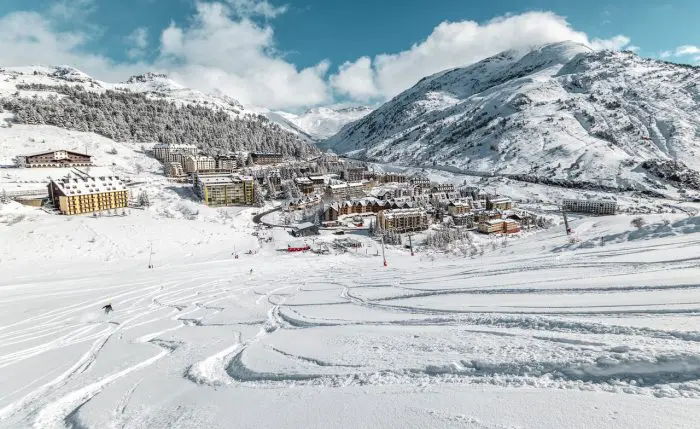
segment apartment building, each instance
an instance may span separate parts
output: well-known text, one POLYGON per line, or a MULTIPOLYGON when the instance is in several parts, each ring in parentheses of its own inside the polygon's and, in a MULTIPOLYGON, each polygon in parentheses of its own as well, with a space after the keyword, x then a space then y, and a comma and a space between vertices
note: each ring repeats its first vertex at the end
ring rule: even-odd
POLYGON ((566 211, 588 213, 604 215, 615 215, 617 208, 617 202, 614 200, 587 200, 565 199, 562 204, 562 210, 566 211))
POLYGON ((385 210, 378 213, 377 220, 379 227, 386 231, 399 232, 399 233, 424 230, 428 228, 429 224, 428 215, 424 210, 417 208, 409 208, 407 209, 399 209, 385 210))
POLYGON ((171 161, 169 156, 173 153, 178 152, 185 154, 197 155, 198 151, 197 145, 189 144, 163 143, 159 143, 153 146, 153 153, 156 158, 157 159, 163 162, 167 162, 171 161))
POLYGON ((185 173, 190 174, 199 171, 213 170, 216 169, 216 161, 213 157, 202 155, 194 155, 188 154, 184 159, 183 166, 185 173))
POLYGON ((472 208, 470 200, 452 200, 447 206, 448 214, 453 215, 459 215, 464 214, 470 212, 472 208))
POLYGON ((239 165, 237 156, 227 155, 223 155, 221 156, 217 156, 215 161, 216 165, 216 169, 223 170, 227 170, 232 171, 238 168, 239 165))
POLYGON ((362 167, 350 167, 345 169, 343 173, 343 179, 348 182, 354 182, 363 181, 366 169, 362 167))
POLYGON ((93 177, 85 176, 83 177, 67 177, 56 180, 51 180, 48 186, 49 196, 54 206, 64 215, 72 215, 109 210, 127 207, 128 203, 128 191, 123 181, 118 176, 107 176, 93 177))
POLYGON ((172 177, 180 177, 185 176, 185 173, 182 164, 179 162, 167 162, 165 165, 165 172, 167 176, 172 177))
POLYGON ((299 177, 294 179, 295 184, 303 195, 309 195, 313 194, 315 189, 313 181, 311 179, 304 177, 299 177))
POLYGON ((336 199, 347 199, 360 198, 365 196, 365 184, 361 182, 356 182, 352 183, 346 183, 326 186, 326 194, 329 198, 336 199))
POLYGON ((255 201, 254 192, 255 181, 252 177, 226 173, 195 173, 193 177, 193 181, 195 193, 200 197, 205 205, 213 207, 219 207, 241 205, 253 205, 255 201))
POLYGON ((511 210, 513 207, 513 201, 509 198, 499 197, 501 198, 491 198, 487 199, 486 206, 488 210, 511 210))
POLYGON ((284 159, 283 154, 279 153, 271 153, 255 152, 251 152, 250 156, 253 163, 259 165, 264 165, 282 163, 284 159))

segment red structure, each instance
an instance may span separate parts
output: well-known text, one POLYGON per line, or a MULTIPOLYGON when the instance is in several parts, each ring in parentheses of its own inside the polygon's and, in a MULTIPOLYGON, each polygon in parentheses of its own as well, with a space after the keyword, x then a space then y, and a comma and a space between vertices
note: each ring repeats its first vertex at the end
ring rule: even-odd
POLYGON ((295 244, 293 245, 288 245, 287 251, 290 252, 301 252, 305 251, 310 250, 310 246, 306 244, 295 244))

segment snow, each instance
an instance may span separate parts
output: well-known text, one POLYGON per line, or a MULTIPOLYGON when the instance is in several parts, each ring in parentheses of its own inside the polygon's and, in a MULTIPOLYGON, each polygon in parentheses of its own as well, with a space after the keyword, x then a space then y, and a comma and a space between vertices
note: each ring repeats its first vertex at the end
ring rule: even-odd
MULTIPOLYGON (((193 198, 191 186, 172 183, 162 176, 159 163, 133 145, 116 143, 98 136, 41 126, 0 128, 0 152, 3 160, 50 146, 89 150, 99 169, 115 170, 133 194, 146 191, 152 206, 121 216, 56 216, 12 202, 0 208, 0 428, 233 428, 264 427, 347 428, 405 427, 428 428, 695 428, 700 405, 699 301, 700 219, 680 211, 649 214, 627 213, 605 217, 571 215, 575 241, 566 236, 561 225, 508 238, 476 237, 484 256, 452 256, 417 248, 415 257, 399 246, 386 246, 387 267, 383 267, 380 244, 365 235, 346 233, 363 246, 338 255, 277 251, 295 240, 282 228, 257 232, 273 239, 269 242, 254 237, 253 213, 271 208, 207 208, 193 198), (116 311, 106 315, 99 309, 110 302, 116 311), (630 223, 640 215, 646 223, 638 229, 630 223)), ((582 196, 587 192, 528 184, 498 177, 483 179, 430 170, 425 175, 454 183, 484 181, 484 189, 530 202, 525 205, 545 214, 563 196, 582 196)), ((1 169, 0 186, 43 185, 47 175, 60 175, 65 169, 1 169)), ((625 209, 671 203, 621 194, 619 202, 625 209)), ((337 239, 329 230, 306 240, 311 246, 337 239)))
POLYGON ((306 111, 301 114, 297 114, 285 112, 273 112, 290 122, 296 127, 308 135, 317 140, 322 140, 330 137, 334 135, 344 126, 360 119, 370 113, 373 109, 368 106, 349 106, 341 104, 314 108, 306 111))
MULTIPOLYGON (((571 223, 582 241, 570 245, 561 228, 526 235, 475 258, 432 257, 420 251, 415 257, 396 247, 386 249, 390 267, 383 268, 380 257, 351 253, 327 256, 276 251, 276 243, 255 244, 249 210, 219 224, 199 213, 199 221, 161 217, 156 207, 124 217, 101 218, 37 215, 10 226, 0 223, 0 240, 13 245, 0 258, 0 426, 18 428, 112 427, 319 427, 521 427, 560 428, 564 418, 568 427, 695 427, 700 404, 700 336, 695 323, 700 295, 696 286, 699 220, 679 214, 647 216, 648 225, 639 230, 630 225, 631 216, 581 217, 571 223), (100 245, 83 255, 65 240, 82 241, 87 227, 100 245), (148 242, 153 242, 155 270, 147 270, 148 242), (116 309, 109 316, 98 313, 107 301, 116 309), (258 254, 245 255, 245 246, 257 246, 258 254), (240 259, 230 257, 234 245, 240 250, 240 259)), ((3 218, 25 209, 13 204, 0 206, 3 218)), ((376 249, 369 238, 357 236, 360 241, 376 249)), ((168 205, 167 199, 156 197, 156 205, 168 205)))
POLYGON ((673 183, 655 176, 641 167, 644 160, 677 160, 696 170, 700 169, 700 123, 697 117, 700 76, 698 69, 639 57, 629 52, 593 51, 572 41, 541 46, 528 53, 506 52, 467 67, 448 70, 429 76, 356 122, 345 126, 339 133, 322 142, 323 147, 354 157, 404 165, 434 167, 482 175, 524 175, 542 180, 561 181, 587 187, 597 186, 622 190, 635 189, 674 194, 673 183))

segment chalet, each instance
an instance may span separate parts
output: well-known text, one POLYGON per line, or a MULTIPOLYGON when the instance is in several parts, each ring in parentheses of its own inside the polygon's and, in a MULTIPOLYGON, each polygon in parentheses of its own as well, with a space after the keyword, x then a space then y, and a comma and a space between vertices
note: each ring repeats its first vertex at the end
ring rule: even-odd
POLYGON ((50 200, 57 209, 64 215, 70 215, 102 211, 127 207, 128 203, 128 191, 123 181, 118 176, 82 177, 68 177, 50 181, 48 188, 50 200))
POLYGON ((254 190, 255 182, 253 177, 247 176, 237 175, 229 173, 206 174, 202 173, 194 173, 193 182, 195 193, 202 199, 204 204, 208 206, 215 207, 242 205, 254 205, 254 190))
POLYGON ((282 163, 284 159, 283 154, 279 153, 272 153, 252 152, 250 155, 251 161, 255 164, 260 165, 264 165, 282 163))
POLYGON ((18 166, 28 168, 53 168, 76 167, 87 167, 93 165, 91 156, 89 155, 67 150, 56 150, 32 154, 18 157, 18 166))
POLYGON ((292 236, 297 237, 301 237, 315 235, 319 235, 319 230, 318 226, 310 222, 304 222, 306 223, 301 223, 293 226, 290 232, 292 236))
POLYGON ((402 233, 403 232, 418 231, 428 229, 429 223, 427 214, 424 210, 416 208, 408 209, 386 210, 380 212, 377 216, 377 221, 380 228, 386 231, 390 231, 402 233))
POLYGON ((159 143, 153 146, 153 153, 155 158, 163 162, 167 162, 171 161, 170 156, 174 153, 180 153, 184 155, 190 154, 191 155, 197 155, 198 151, 197 146, 190 144, 159 143))
POLYGON ((587 200, 565 199, 562 204, 562 210, 566 211, 588 213, 604 215, 615 215, 617 208, 617 202, 614 200, 587 200))

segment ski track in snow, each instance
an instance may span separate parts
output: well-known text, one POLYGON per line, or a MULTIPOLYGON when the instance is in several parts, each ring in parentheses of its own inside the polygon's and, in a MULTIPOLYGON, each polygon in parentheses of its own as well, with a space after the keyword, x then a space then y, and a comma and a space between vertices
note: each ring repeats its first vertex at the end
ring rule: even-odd
MULTIPOLYGON (((192 389, 268 388, 402 385, 417 386, 465 384, 537 389, 565 389, 667 397, 700 398, 700 332, 696 330, 700 307, 700 286, 692 281, 699 259, 688 252, 668 253, 669 245, 647 243, 643 246, 590 249, 554 257, 535 253, 500 258, 497 262, 441 260, 431 261, 403 256, 404 260, 383 269, 375 259, 302 259, 301 264, 289 259, 273 270, 258 265, 252 277, 242 268, 223 263, 205 267, 184 266, 170 271, 141 273, 137 280, 86 287, 83 297, 77 292, 95 279, 73 279, 75 293, 57 294, 51 291, 54 281, 64 293, 73 290, 62 281, 49 279, 13 286, 40 290, 31 303, 49 297, 65 304, 0 327, 0 371, 8 371, 64 349, 82 350, 73 362, 60 361, 51 379, 36 379, 0 395, 0 426, 44 428, 92 427, 81 413, 105 390, 114 389, 116 397, 104 427, 129 428, 145 410, 128 405, 142 388, 172 373, 192 389), (106 302, 112 302, 116 311, 109 315, 89 315, 106 302), (111 364, 106 349, 125 355, 111 364), (673 282, 668 273, 683 276, 683 281, 673 282), (669 318, 667 324, 655 323, 655 318, 669 318)), ((416 408, 415 412, 430 415, 440 426, 502 428, 471 417, 416 408)))

